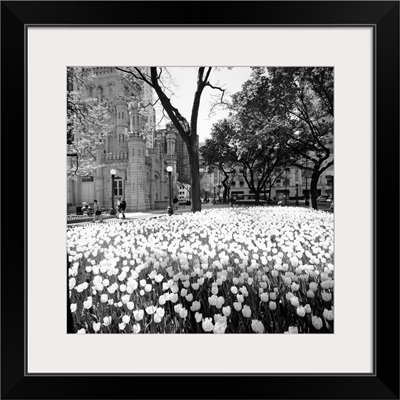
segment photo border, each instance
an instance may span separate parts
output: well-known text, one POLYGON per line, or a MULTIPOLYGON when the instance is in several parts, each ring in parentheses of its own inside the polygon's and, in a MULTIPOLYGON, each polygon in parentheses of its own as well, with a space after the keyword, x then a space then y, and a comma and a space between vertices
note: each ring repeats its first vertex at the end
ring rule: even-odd
MULTIPOLYGON (((151 2, 157 5, 157 13, 148 15, 149 2, 96 2, 96 6, 91 2, 52 2, 2 2, 2 62, 3 76, 13 74, 17 79, 2 80, 2 154, 3 200, 1 292, 1 338, 2 398, 183 398, 372 398, 376 399, 399 398, 399 266, 398 248, 398 207, 399 177, 398 170, 399 142, 399 2, 350 2, 229 2, 151 2), (150 26, 205 26, 219 26, 240 28, 246 26, 334 26, 367 25, 375 27, 374 142, 374 252, 373 269, 375 285, 374 291, 375 351, 373 374, 245 374, 217 374, 213 376, 198 374, 112 374, 67 374, 27 374, 25 355, 26 338, 24 309, 27 290, 26 276, 27 256, 27 181, 13 192, 11 198, 5 191, 11 164, 16 162, 15 157, 8 149, 24 145, 24 163, 17 168, 13 165, 12 174, 27 177, 26 76, 26 34, 28 26, 150 26), (23 215, 13 208, 9 211, 10 203, 20 202, 24 198, 23 215), (22 219, 25 233, 8 233, 22 219), (178 388, 188 386, 196 389, 188 394, 178 388), (16 286, 20 286, 23 281, 24 291, 17 296, 16 286), (122 4, 124 9, 123 16, 117 12, 122 4), (209 14, 201 13, 211 4, 209 14), (390 199, 384 191, 390 186, 390 199), (23 106, 25 121, 20 117, 23 106), (21 254, 21 242, 26 250, 21 254), (111 17, 110 8, 116 12, 111 17), (165 24, 166 19, 173 22, 165 24)), ((356 322, 362 335, 362 323, 356 322)))

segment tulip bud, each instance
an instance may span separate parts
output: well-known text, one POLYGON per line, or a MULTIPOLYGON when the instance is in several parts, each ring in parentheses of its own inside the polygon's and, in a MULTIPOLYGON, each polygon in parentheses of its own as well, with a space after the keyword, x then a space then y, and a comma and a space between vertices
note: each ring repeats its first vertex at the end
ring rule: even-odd
POLYGON ((260 321, 256 320, 252 320, 251 326, 253 331, 256 333, 263 333, 265 329, 263 323, 260 321))
POLYGON ((224 316, 228 317, 231 313, 231 307, 229 306, 225 306, 227 307, 223 307, 222 310, 224 316))
POLYGON ((262 293, 260 297, 261 301, 264 302, 268 302, 269 297, 268 293, 262 293))
POLYGON ((312 323, 314 327, 318 330, 320 330, 322 328, 323 324, 322 319, 316 316, 312 316, 312 323))
POLYGON ((297 315, 301 317, 304 317, 306 312, 305 311, 304 307, 300 306, 298 306, 296 311, 297 315))
POLYGON ((247 318, 250 318, 251 316, 251 310, 249 306, 245 305, 244 304, 242 311, 243 316, 247 318))
POLYGON ((97 323, 93 322, 93 324, 92 324, 94 332, 98 332, 99 331, 101 327, 101 323, 99 322, 97 323))
POLYGON ((202 323, 202 327, 205 332, 209 332, 213 330, 214 326, 211 318, 205 318, 202 323))
POLYGON ((323 300, 326 302, 332 301, 331 300, 332 298, 332 294, 328 292, 323 291, 321 295, 323 300))

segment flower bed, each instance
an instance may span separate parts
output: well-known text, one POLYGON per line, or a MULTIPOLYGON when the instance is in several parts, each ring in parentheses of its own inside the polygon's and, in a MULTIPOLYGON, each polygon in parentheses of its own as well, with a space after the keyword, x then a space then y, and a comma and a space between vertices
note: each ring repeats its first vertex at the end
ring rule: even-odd
POLYGON ((75 329, 77 333, 275 333, 333 333, 334 304, 333 215, 326 212, 294 207, 254 207, 250 209, 219 209, 129 222, 122 224, 96 224, 69 228, 67 232, 67 250, 69 265, 69 294, 75 329))

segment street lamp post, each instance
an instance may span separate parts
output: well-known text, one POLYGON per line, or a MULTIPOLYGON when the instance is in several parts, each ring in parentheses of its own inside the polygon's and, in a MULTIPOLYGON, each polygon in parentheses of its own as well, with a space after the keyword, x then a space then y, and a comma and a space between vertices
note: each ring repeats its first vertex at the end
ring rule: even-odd
POLYGON ((285 168, 286 175, 285 180, 285 205, 287 205, 288 195, 287 191, 288 175, 288 168, 285 168))
POLYGON ((309 201, 308 184, 308 164, 307 166, 308 159, 306 159, 306 163, 305 176, 306 190, 306 194, 305 205, 307 206, 309 205, 309 201))
POLYGON ((169 216, 173 215, 172 198, 172 175, 171 175, 173 168, 170 166, 167 167, 167 168, 169 184, 169 205, 167 209, 167 212, 169 216))
POLYGON ((215 185, 213 189, 214 193, 213 200, 213 204, 217 203, 216 202, 215 197, 215 188, 216 190, 215 185))
POLYGON ((300 205, 299 204, 298 197, 298 182, 296 181, 295 185, 296 183, 296 206, 300 205))
POLYGON ((111 169, 110 171, 111 177, 111 204, 110 215, 116 215, 116 212, 114 206, 114 177, 115 179, 116 170, 115 169, 111 169))

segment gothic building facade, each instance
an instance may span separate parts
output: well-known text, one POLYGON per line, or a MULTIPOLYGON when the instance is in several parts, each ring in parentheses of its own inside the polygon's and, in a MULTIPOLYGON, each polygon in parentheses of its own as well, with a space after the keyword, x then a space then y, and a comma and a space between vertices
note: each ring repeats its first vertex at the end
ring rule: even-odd
POLYGON ((75 207, 85 202, 91 205, 94 199, 98 200, 104 209, 110 209, 114 201, 115 205, 119 197, 124 197, 127 203, 127 211, 144 211, 150 209, 160 209, 167 208, 169 188, 167 166, 172 166, 173 170, 172 174, 173 187, 176 188, 177 173, 176 132, 171 125, 167 126, 164 135, 155 136, 155 110, 149 106, 146 119, 142 115, 139 110, 139 103, 144 103, 148 105, 152 103, 152 92, 139 83, 130 82, 112 68, 95 67, 95 78, 82 88, 82 96, 97 97, 99 102, 107 105, 111 119, 111 128, 101 144, 97 144, 95 150, 95 169, 91 175, 83 176, 78 176, 76 180, 67 180, 67 207, 69 212, 75 212, 75 207))

